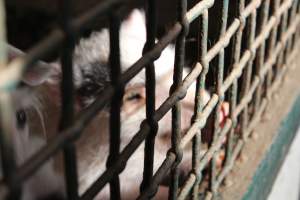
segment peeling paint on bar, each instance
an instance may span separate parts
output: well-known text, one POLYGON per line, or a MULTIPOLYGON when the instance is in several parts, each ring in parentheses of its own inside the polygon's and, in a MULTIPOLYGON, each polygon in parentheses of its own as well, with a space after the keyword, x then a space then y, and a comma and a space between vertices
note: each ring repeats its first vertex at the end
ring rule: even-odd
POLYGON ((224 35, 220 39, 208 52, 205 58, 206 63, 207 62, 209 62, 221 51, 219 50, 223 49, 229 45, 230 40, 234 34, 235 34, 238 29, 240 25, 240 21, 237 19, 235 19, 235 20, 228 29, 224 35))
POLYGON ((204 0, 202 1, 201 1, 188 11, 186 15, 188 22, 191 23, 193 21, 206 10, 213 6, 215 2, 215 0, 204 0))
POLYGON ((254 79, 250 88, 248 91, 247 95, 244 96, 240 103, 236 108, 234 114, 235 117, 238 117, 242 111, 243 111, 247 104, 248 105, 250 103, 253 98, 254 93, 259 83, 260 82, 258 77, 256 77, 258 76, 254 77, 254 79))
MULTIPOLYGON (((229 119, 228 119, 225 124, 224 129, 223 128, 217 140, 212 144, 210 149, 205 153, 201 159, 197 170, 201 172, 204 168, 212 158, 216 151, 217 152, 219 150, 232 124, 231 120, 229 119)), ((186 197, 196 180, 196 175, 192 173, 191 172, 185 184, 182 188, 178 195, 178 199, 185 199, 186 197)))
POLYGON ((181 148, 184 148, 187 144, 193 138, 197 132, 198 129, 202 129, 205 125, 208 117, 209 116, 219 100, 218 95, 214 94, 211 98, 208 103, 203 110, 202 114, 201 115, 191 126, 187 132, 182 139, 180 144, 181 148))
POLYGON ((196 175, 192 173, 191 173, 188 178, 184 187, 183 186, 179 192, 177 199, 180 200, 185 200, 189 193, 192 187, 195 183, 196 179, 196 175))

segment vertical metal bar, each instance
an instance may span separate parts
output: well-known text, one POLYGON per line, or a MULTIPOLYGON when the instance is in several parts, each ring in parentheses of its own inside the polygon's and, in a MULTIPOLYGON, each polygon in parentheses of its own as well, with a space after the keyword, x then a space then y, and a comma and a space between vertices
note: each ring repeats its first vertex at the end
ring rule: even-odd
MULTIPOLYGON (((298 0, 295 0, 293 3, 291 11, 290 20, 289 24, 291 25, 295 16, 296 16, 297 12, 297 10, 298 0)), ((293 51, 295 43, 296 43, 295 36, 295 34, 292 34, 294 35, 290 38, 292 39, 289 39, 288 50, 287 54, 291 53, 293 51)))
POLYGON ((7 47, 5 43, 6 41, 6 18, 5 5, 4 0, 0 0, 0 34, 0 69, 3 69, 5 66, 7 62, 7 47))
MULTIPOLYGON (((187 0, 177 0, 178 10, 178 14, 177 18, 179 22, 180 22, 182 26, 182 30, 176 42, 175 53, 175 64, 174 69, 173 84, 171 89, 171 93, 178 89, 182 81, 182 76, 184 64, 185 56, 185 37, 188 31, 189 24, 186 18, 187 4, 187 0)), ((176 155, 176 161, 171 170, 171 180, 169 192, 169 200, 175 200, 177 195, 178 190, 178 186, 179 170, 178 165, 182 158, 182 150, 179 145, 181 138, 181 103, 179 100, 172 109, 172 137, 171 135, 172 150, 176 155)))
MULTIPOLYGON (((284 27, 283 27, 284 29, 282 34, 284 34, 287 30, 289 26, 288 21, 289 15, 291 12, 291 10, 286 10, 283 16, 283 23, 284 27)), ((286 44, 285 43, 282 51, 283 53, 283 61, 284 63, 287 59, 287 49, 289 45, 288 42, 289 44, 289 39, 286 44)))
MULTIPOLYGON (((156 87, 155 82, 155 71, 154 64, 152 61, 146 68, 146 115, 147 121, 150 126, 150 132, 145 141, 144 160, 144 166, 143 181, 141 187, 141 191, 142 191, 149 186, 153 173, 154 154, 155 140, 156 135, 158 126, 156 121, 154 120, 155 104, 155 91, 156 87)), ((147 40, 144 49, 144 53, 145 53, 153 48, 155 44, 156 26, 157 22, 156 17, 157 13, 156 12, 156 0, 147 0, 146 17, 147 40)))
MULTIPOLYGON (((276 44, 277 38, 278 27, 279 23, 275 25, 272 30, 271 34, 270 38, 271 37, 267 51, 267 57, 269 58, 271 57, 276 44)), ((270 88, 272 82, 273 74, 273 68, 271 71, 270 69, 267 75, 267 82, 266 86, 267 96, 271 95, 270 94, 269 88, 270 88)), ((276 0, 271 3, 273 3, 274 11, 273 15, 277 11, 279 6, 280 0, 276 0)))
MULTIPOLYGON (((15 152, 13 144, 13 134, 12 121, 14 117, 14 112, 11 101, 11 95, 9 91, 0 91, 0 145, 1 161, 1 165, 3 176, 4 181, 7 183, 10 188, 9 195, 7 199, 12 200, 16 200, 20 199, 21 195, 21 185, 12 185, 14 172, 15 172, 17 165, 15 158, 15 152)), ((6 17, 4 1, 0 0, 0 70, 5 69, 7 62, 7 55, 6 34, 6 17)))
MULTIPOLYGON (((289 18, 288 27, 290 27, 296 14, 296 9, 297 1, 299 0, 294 0, 292 6, 289 11, 287 11, 289 15, 289 18)), ((289 38, 287 42, 285 53, 285 62, 288 62, 289 54, 292 53, 293 47, 292 49, 293 45, 292 43, 293 41, 293 36, 289 38)), ((286 67, 288 67, 287 65, 286 67)))
MULTIPOLYGON (((61 84, 62 104, 62 110, 59 129, 61 130, 65 129, 70 126, 73 122, 74 118, 74 97, 73 74, 73 62, 72 57, 74 48, 75 38, 74 34, 70 27, 71 11, 72 0, 65 0, 61 2, 62 11, 62 29, 67 33, 67 38, 62 50, 61 60, 62 68, 62 80, 61 84)), ((67 194, 67 198, 74 200, 78 199, 78 181, 77 170, 76 153, 74 145, 75 144, 69 143, 64 146, 64 155, 66 186, 67 194)))
MULTIPOLYGON (((116 92, 112 99, 110 111, 110 141, 109 156, 107 162, 107 168, 110 168, 118 158, 120 150, 120 142, 121 120, 121 115, 120 117, 122 101, 124 93, 124 86, 116 92)), ((112 84, 115 88, 119 85, 121 72, 120 53, 120 36, 119 38, 120 21, 119 17, 116 12, 112 12, 110 16, 110 54, 109 58, 110 66, 110 76, 112 84)), ((117 200, 121 199, 119 175, 115 175, 115 176, 110 182, 110 198, 117 200)))
MULTIPOLYGON (((242 97, 246 96, 248 93, 250 88, 252 71, 253 71, 253 63, 255 56, 256 55, 252 55, 252 56, 248 63, 244 73, 243 74, 242 79, 244 80, 242 83, 242 88, 241 93, 242 91, 242 97)), ((250 21, 248 21, 247 26, 247 41, 246 48, 249 49, 254 41, 255 37, 256 21, 257 14, 256 10, 251 14, 250 19, 250 21)), ((242 137, 245 141, 246 140, 247 128, 249 124, 249 115, 248 104, 246 104, 244 109, 242 113, 241 123, 242 129, 241 131, 242 137)))
MULTIPOLYGON (((221 108, 224 98, 224 94, 221 90, 222 85, 223 83, 224 69, 224 59, 225 51, 226 50, 222 49, 219 54, 218 59, 218 68, 215 75, 216 79, 216 91, 219 97, 219 100, 214 113, 214 122, 213 139, 212 143, 210 145, 216 141, 218 137, 221 130, 220 126, 219 117, 220 119, 221 108)), ((215 153, 212 159, 210 167, 211 167, 210 174, 210 189, 212 192, 214 196, 215 196, 217 192, 217 188, 213 187, 215 186, 216 176, 217 175, 216 168, 216 160, 217 156, 215 153)), ((224 0, 222 6, 222 20, 221 29, 219 34, 219 38, 221 38, 225 33, 227 26, 228 10, 229 2, 228 0, 224 0)))
MULTIPOLYGON (((225 159, 225 165, 230 165, 230 161, 232 156, 233 148, 233 137, 235 132, 235 128, 237 123, 237 119, 235 115, 234 117, 234 112, 236 108, 237 100, 237 91, 238 83, 237 79, 235 79, 232 86, 230 90, 230 117, 232 121, 232 126, 229 132, 229 134, 227 140, 227 145, 225 159)), ((245 5, 245 0, 239 0, 238 5, 237 3, 238 15, 240 17, 241 23, 240 27, 234 38, 233 47, 232 64, 231 68, 232 70, 236 68, 236 66, 240 59, 241 49, 242 36, 245 23, 245 19, 243 19, 241 13, 243 12, 245 5)))
MULTIPOLYGON (((286 50, 286 44, 282 44, 284 45, 281 51, 280 52, 275 66, 276 70, 276 76, 275 78, 276 80, 280 78, 283 71, 285 48, 286 50)), ((281 24, 279 28, 280 32, 280 39, 284 33, 285 33, 287 29, 288 14, 289 13, 285 12, 282 17, 281 24)))
MULTIPOLYGON (((206 75, 208 71, 208 63, 205 63, 205 56, 207 53, 207 49, 208 27, 208 10, 205 10, 199 20, 199 24, 198 43, 199 51, 198 49, 199 54, 198 56, 201 63, 203 67, 203 70, 197 79, 196 86, 195 104, 194 111, 193 121, 199 119, 204 107, 204 98, 203 94, 205 91, 205 81, 206 75)), ((199 131, 194 138, 193 141, 192 163, 193 171, 196 175, 196 180, 193 187, 192 195, 192 199, 194 200, 198 200, 199 198, 199 184, 201 180, 201 171, 197 170, 199 169, 199 166, 201 157, 200 153, 201 149, 201 130, 199 130, 199 131)))
MULTIPOLYGON (((258 26, 258 31, 260 34, 263 30, 266 24, 267 23, 269 10, 270 0, 264 0, 261 6, 263 6, 262 7, 260 15, 261 17, 261 21, 258 26)), ((259 74, 260 71, 264 64, 265 60, 265 51, 266 41, 264 40, 259 48, 258 47, 256 65, 255 74, 259 74)), ((264 81, 264 77, 260 82, 257 89, 255 93, 254 103, 255 107, 255 111, 256 113, 259 109, 261 104, 262 95, 263 91, 262 88, 264 81)))
MULTIPOLYGON (((300 27, 297 27, 297 30, 295 35, 295 39, 297 42, 300 38, 300 27)), ((297 10, 297 14, 299 14, 300 12, 300 1, 298 1, 297 10)), ((298 48, 297 46, 296 48, 298 48)))

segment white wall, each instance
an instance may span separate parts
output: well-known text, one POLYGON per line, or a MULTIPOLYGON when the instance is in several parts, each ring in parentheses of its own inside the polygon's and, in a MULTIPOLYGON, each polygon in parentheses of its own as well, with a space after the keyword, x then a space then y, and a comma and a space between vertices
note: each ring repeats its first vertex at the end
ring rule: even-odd
POLYGON ((300 200, 299 192, 300 188, 300 128, 299 128, 296 136, 288 153, 276 179, 271 192, 268 198, 268 200, 300 200))

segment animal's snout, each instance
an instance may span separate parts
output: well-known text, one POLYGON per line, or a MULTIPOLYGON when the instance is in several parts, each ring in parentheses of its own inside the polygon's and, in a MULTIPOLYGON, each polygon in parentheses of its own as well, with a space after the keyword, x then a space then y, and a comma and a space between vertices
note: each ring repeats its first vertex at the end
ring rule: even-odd
POLYGON ((16 114, 17 125, 18 129, 24 129, 27 119, 27 117, 25 111, 22 109, 21 109, 17 111, 16 114))

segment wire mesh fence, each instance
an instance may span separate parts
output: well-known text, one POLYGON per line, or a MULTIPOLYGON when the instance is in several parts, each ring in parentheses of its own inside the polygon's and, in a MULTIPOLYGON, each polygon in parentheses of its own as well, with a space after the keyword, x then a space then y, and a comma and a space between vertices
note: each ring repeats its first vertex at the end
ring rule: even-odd
MULTIPOLYGON (((145 142, 144 174, 138 199, 148 199, 154 196, 165 175, 170 171, 169 199, 199 199, 199 195, 203 194, 208 198, 216 197, 222 182, 225 180, 252 131, 259 122, 268 103, 272 101, 272 94, 278 90, 292 60, 298 55, 299 17, 299 0, 237 0, 235 5, 231 5, 229 1, 200 0, 187 11, 187 0, 177 0, 177 22, 156 42, 157 8, 158 1, 148 0, 146 9, 147 39, 142 57, 127 70, 121 74, 119 38, 120 20, 114 9, 128 1, 122 0, 101 1, 98 5, 76 18, 70 18, 70 10, 71 1, 66 0, 62 2, 63 20, 60 28, 54 30, 43 40, 28 51, 26 55, 7 62, 6 57, 5 44, 0 48, 1 128, 0 141, 3 177, 0 186, 1 199, 21 199, 22 184, 52 156, 62 150, 64 153, 67 199, 93 199, 106 184, 110 184, 111 199, 121 199, 119 175, 125 167, 127 161, 141 143, 145 142), (16 167, 10 134, 11 130, 6 124, 11 115, 10 94, 17 86, 21 79, 22 73, 36 62, 62 46, 62 102, 63 114, 58 135, 19 167, 16 167), (76 37, 80 34, 81 30, 100 16, 106 14, 110 15, 110 49, 111 81, 100 94, 96 101, 83 112, 78 118, 74 118, 74 107, 72 69, 72 56, 76 37), (106 171, 82 195, 78 194, 78 178, 76 172, 76 153, 74 143, 81 135, 82 131, 109 100, 114 105, 110 111, 110 148, 106 171), (124 149, 120 153, 120 118, 121 102, 126 84, 145 67, 146 71, 146 118, 142 123, 139 130, 124 149), (170 96, 159 108, 155 110, 155 68, 153 63, 172 40, 176 40, 174 75, 170 96), (172 110, 172 145, 159 169, 154 174, 153 165, 156 132, 158 128, 158 121, 170 110, 172 110), (190 73, 183 78, 183 70, 185 59, 185 39, 189 30, 189 24, 197 20, 197 36, 198 56, 197 61, 190 73), (197 83, 194 113, 191 125, 185 135, 181 134, 181 100, 186 94, 187 90, 193 82, 197 83), (183 150, 191 141, 193 143, 192 158, 192 169, 185 178, 184 183, 179 185, 179 164, 182 158, 183 150), (208 30, 215 22, 209 15, 211 7, 217 4, 220 6, 221 23, 214 45, 209 45, 208 30), (201 131, 205 126, 209 117, 214 118, 212 138, 204 155, 200 155, 201 131), (206 88, 207 73, 213 70, 214 81, 211 98, 205 105, 202 93, 206 88), (225 100, 229 102, 230 113, 223 126, 219 122, 222 105, 225 100), (225 151, 224 160, 221 167, 216 166, 216 159, 222 150, 225 151), (231 6, 235 6, 233 14, 228 14, 231 6)), ((1 44, 5 41, 5 26, 1 22, 1 44)), ((5 19, 5 11, 0 7, 0 20, 5 19)))

